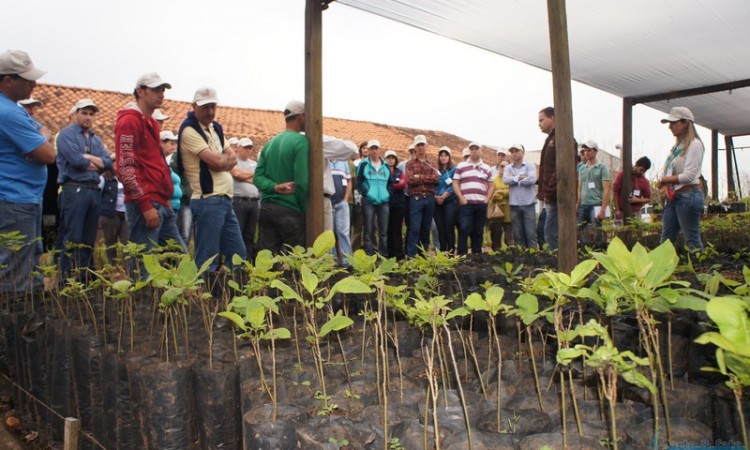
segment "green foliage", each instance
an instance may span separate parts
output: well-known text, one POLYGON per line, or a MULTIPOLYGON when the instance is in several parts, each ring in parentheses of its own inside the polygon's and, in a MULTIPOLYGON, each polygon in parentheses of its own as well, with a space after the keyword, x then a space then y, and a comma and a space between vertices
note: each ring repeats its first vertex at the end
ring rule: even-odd
POLYGON ((511 262, 506 261, 503 265, 499 266, 494 266, 493 269, 495 273, 503 277, 507 284, 511 284, 522 279, 521 273, 525 265, 521 264, 514 267, 511 262))

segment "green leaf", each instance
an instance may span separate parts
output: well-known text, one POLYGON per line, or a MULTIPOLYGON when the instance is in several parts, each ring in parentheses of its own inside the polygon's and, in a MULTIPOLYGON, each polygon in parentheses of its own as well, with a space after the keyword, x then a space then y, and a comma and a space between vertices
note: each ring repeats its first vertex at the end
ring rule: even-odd
POLYGON ((244 321, 241 316, 231 311, 223 311, 218 313, 219 315, 228 319, 232 322, 235 326, 243 331, 248 331, 244 321))
POLYGON ((332 287, 330 296, 335 293, 352 294, 364 294, 372 292, 372 288, 355 277, 353 276, 349 276, 340 280, 332 287))
POLYGON ((706 311, 709 316, 717 325, 722 336, 732 343, 737 349, 745 349, 745 352, 741 353, 744 356, 750 356, 750 318, 748 315, 750 308, 746 302, 734 297, 716 297, 709 301, 706 307, 706 311))
POLYGON ((182 281, 184 283, 188 283, 193 280, 194 280, 197 274, 198 270, 197 266, 193 260, 191 259, 189 255, 184 255, 179 264, 177 271, 178 276, 182 281))
POLYGON ((577 286, 584 282, 586 278, 590 273, 598 264, 596 260, 590 260, 586 260, 578 264, 572 271, 570 276, 572 284, 577 286))
POLYGON ((161 298, 161 302, 162 306, 171 306, 175 302, 180 299, 184 292, 184 287, 174 287, 167 290, 162 294, 161 298))
POLYGON ((265 329, 266 325, 265 318, 266 320, 266 311, 264 307, 259 303, 253 303, 245 312, 247 321, 252 329, 257 330, 265 329))
POLYGON ((566 366, 572 362, 575 359, 586 354, 586 350, 579 348, 560 348, 557 353, 557 362, 566 366))
POLYGON ((350 326, 354 323, 352 319, 346 316, 342 315, 341 311, 338 311, 337 314, 322 326, 319 333, 319 337, 324 337, 332 331, 339 331, 346 328, 350 326))
POLYGON ((312 271, 307 264, 303 264, 300 269, 301 275, 302 281, 301 279, 302 284, 310 295, 314 295, 318 285, 319 279, 312 271))
POLYGON ((479 293, 472 293, 465 299, 464 303, 468 308, 474 311, 486 311, 488 310, 486 301, 482 297, 479 293))
POLYGON ((279 328, 273 328, 275 329, 269 331, 270 337, 274 339, 289 339, 291 338, 291 334, 290 330, 286 328, 281 327, 279 328))
POLYGON ((335 236, 333 231, 329 230, 323 232, 315 241, 312 248, 315 257, 320 257, 334 248, 335 244, 335 236))
POLYGON ((112 288, 117 291, 123 293, 127 292, 133 284, 132 281, 128 280, 121 280, 117 281, 112 284, 112 288))
POLYGON ((300 297, 296 291, 287 285, 287 284, 280 280, 273 280, 271 283, 271 287, 279 290, 284 298, 294 300, 301 302, 304 300, 300 297))
POLYGON ((649 253, 649 259, 652 264, 651 269, 646 276, 645 280, 647 286, 653 289, 659 286, 672 276, 677 266, 679 259, 673 246, 671 241, 667 240, 649 253))
POLYGON ((466 308, 462 307, 459 307, 449 312, 446 316, 446 320, 450 320, 456 317, 463 317, 471 314, 470 310, 466 308))
POLYGON ((642 374, 636 370, 629 370, 622 373, 622 376, 625 381, 636 386, 647 388, 651 394, 655 394, 656 389, 652 382, 642 374))

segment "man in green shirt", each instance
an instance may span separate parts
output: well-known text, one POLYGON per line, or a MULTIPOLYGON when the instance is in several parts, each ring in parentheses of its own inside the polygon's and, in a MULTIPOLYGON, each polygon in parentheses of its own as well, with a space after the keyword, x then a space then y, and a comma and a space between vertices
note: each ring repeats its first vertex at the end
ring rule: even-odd
POLYGON ((292 100, 286 106, 284 112, 286 130, 276 136, 264 146, 259 156, 255 174, 254 182, 262 194, 261 208, 259 222, 260 230, 259 249, 268 249, 275 254, 279 253, 287 246, 305 246, 306 220, 306 206, 309 187, 308 177, 309 141, 304 134, 305 106, 303 102, 292 100))
POLYGON ((581 148, 585 150, 585 158, 578 170, 579 179, 578 224, 582 228, 589 224, 597 225, 606 217, 611 216, 608 204, 611 194, 611 175, 608 167, 602 163, 597 161, 597 157, 599 149, 596 142, 589 140, 584 143, 581 148))

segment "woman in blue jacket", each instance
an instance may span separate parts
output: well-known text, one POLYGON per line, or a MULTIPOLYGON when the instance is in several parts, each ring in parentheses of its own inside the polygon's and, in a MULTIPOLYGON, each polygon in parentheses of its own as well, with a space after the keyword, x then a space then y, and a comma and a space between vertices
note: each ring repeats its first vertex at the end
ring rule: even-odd
POLYGON ((391 175, 390 170, 381 155, 380 143, 376 140, 368 141, 369 157, 360 163, 357 170, 357 188, 362 196, 362 205, 364 232, 364 248, 368 255, 374 254, 373 229, 377 223, 379 240, 378 251, 382 256, 388 257, 388 242, 387 238, 389 215, 389 204, 391 184, 391 175))
POLYGON ((438 169, 440 173, 440 177, 438 185, 435 192, 435 197, 436 205, 434 215, 435 222, 437 227, 440 243, 440 250, 445 251, 454 252, 455 248, 455 234, 458 204, 457 199, 452 185, 455 168, 453 164, 449 148, 444 146, 439 150, 438 157, 438 169))

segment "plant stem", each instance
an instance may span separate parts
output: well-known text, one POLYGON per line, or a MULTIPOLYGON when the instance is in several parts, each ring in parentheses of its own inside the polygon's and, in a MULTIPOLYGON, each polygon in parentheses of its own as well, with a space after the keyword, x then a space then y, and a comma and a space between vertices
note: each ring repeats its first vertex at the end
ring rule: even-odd
POLYGON ((535 386, 541 412, 545 412, 544 409, 540 384, 534 355, 535 355, 532 340, 532 335, 529 325, 526 328, 531 363, 535 382, 535 386))
MULTIPOLYGON (((471 423, 470 422, 468 411, 460 377, 458 365, 455 356, 452 344, 452 340, 450 335, 450 331, 445 320, 443 322, 443 329, 446 334, 448 342, 448 347, 453 366, 457 376, 457 385, 464 414, 465 424, 467 432, 468 448, 470 450, 473 448, 472 443, 471 423)), ((498 384, 498 400, 500 390, 498 384)), ((500 407, 498 402, 498 411, 500 411, 500 407)), ((499 375, 498 377, 498 383, 499 381, 499 375)), ((493 320, 494 316, 492 316, 493 320)))
POLYGON ((732 390, 735 397, 741 428, 743 439, 745 449, 750 449, 750 441, 748 440, 748 436, 746 428, 744 415, 742 405, 742 387, 736 387, 732 390))

